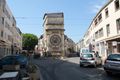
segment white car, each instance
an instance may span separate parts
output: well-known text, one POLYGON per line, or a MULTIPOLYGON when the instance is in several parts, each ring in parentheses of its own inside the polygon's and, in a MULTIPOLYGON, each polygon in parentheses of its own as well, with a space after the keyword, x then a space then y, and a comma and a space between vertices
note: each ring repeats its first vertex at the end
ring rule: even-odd
POLYGON ((88 52, 88 53, 81 54, 80 57, 80 66, 86 66, 93 65, 95 68, 97 65, 101 65, 102 63, 101 57, 97 54, 96 53, 92 53, 88 52))

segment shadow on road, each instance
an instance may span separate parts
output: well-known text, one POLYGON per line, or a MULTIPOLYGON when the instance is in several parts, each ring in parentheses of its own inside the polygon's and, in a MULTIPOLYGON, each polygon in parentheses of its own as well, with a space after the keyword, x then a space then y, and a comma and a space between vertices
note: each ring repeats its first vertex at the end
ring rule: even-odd
MULTIPOLYGON (((75 62, 74 64, 74 62, 75 61, 79 61, 80 60, 75 60, 74 59, 70 60, 69 62, 69 58, 64 60, 52 58, 53 57, 48 57, 50 58, 44 58, 34 59, 33 62, 38 65, 42 74, 44 80, 120 80, 120 76, 118 75, 109 76, 107 75, 106 74, 101 66, 98 66, 97 68, 91 67, 93 66, 81 67, 79 66, 79 62, 75 62), (74 61, 71 61, 73 60, 74 60, 74 61)), ((75 57, 75 59, 78 59, 78 58, 75 57)))

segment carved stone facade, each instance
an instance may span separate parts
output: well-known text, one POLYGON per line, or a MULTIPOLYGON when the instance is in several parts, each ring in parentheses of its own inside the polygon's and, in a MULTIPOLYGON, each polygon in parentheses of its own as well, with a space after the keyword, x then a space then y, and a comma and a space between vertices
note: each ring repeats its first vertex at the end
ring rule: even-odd
POLYGON ((62 13, 47 13, 45 14, 43 20, 44 18, 44 25, 43 23, 44 31, 44 38, 45 48, 45 52, 49 53, 49 55, 56 56, 60 55, 58 56, 64 56, 64 14, 62 13))

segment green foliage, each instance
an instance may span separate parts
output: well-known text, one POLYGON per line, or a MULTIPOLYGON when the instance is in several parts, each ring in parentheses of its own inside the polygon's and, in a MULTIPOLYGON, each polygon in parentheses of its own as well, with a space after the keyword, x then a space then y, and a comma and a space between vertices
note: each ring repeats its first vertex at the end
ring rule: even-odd
POLYGON ((22 34, 23 38, 23 49, 26 50, 31 51, 29 50, 34 50, 35 45, 37 45, 38 41, 38 39, 36 35, 27 33, 26 34, 22 34))
POLYGON ((33 64, 29 64, 27 68, 27 72, 30 73, 35 73, 37 70, 37 66, 33 64))

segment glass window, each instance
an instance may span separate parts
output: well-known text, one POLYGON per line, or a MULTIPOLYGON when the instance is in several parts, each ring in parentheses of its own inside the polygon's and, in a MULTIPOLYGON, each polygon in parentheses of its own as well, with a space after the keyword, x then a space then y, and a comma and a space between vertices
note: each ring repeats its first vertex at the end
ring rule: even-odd
POLYGON ((3 31, 1 31, 1 37, 3 37, 3 31))
POLYGON ((99 22, 103 21, 102 20, 102 15, 101 13, 98 17, 99 22))
POLYGON ((120 18, 116 20, 117 28, 117 33, 120 33, 120 18))
POLYGON ((109 16, 109 12, 107 7, 105 10, 105 14, 106 18, 109 16))
POLYGON ((112 54, 108 56, 108 60, 116 60, 120 61, 120 54, 112 54))
POLYGON ((106 26, 107 34, 108 37, 110 33, 110 25, 108 23, 106 26))
POLYGON ((91 54, 83 54, 84 59, 85 58, 90 58, 94 56, 91 54))
POLYGON ((2 23, 4 26, 4 17, 2 17, 2 23))
POLYGON ((98 36, 98 32, 99 31, 95 32, 95 37, 96 39, 100 36, 98 36))
POLYGON ((115 10, 118 10, 119 8, 119 0, 115 0, 115 10))
POLYGON ((103 29, 102 27, 99 31, 99 37, 103 37, 103 29))
POLYGON ((97 23, 97 18, 94 22, 95 25, 97 25, 98 21, 97 23))

